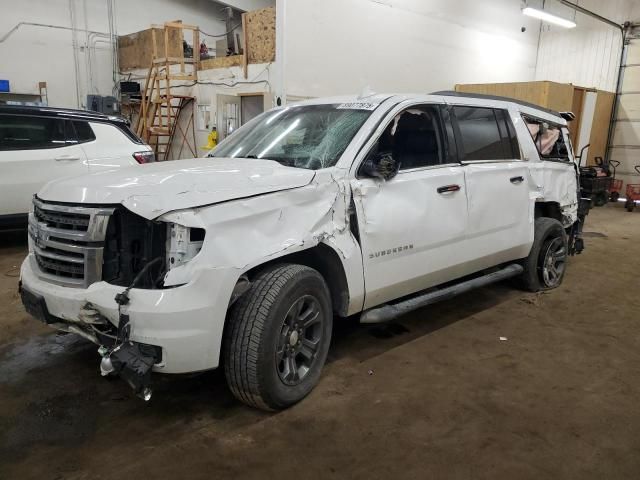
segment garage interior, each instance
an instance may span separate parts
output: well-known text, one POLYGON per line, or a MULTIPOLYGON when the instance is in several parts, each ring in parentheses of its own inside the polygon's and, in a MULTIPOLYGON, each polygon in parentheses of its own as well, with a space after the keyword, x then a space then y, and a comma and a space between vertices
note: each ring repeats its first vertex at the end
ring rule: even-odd
POLYGON ((446 91, 504 97, 575 116, 568 124, 572 148, 584 170, 583 194, 592 200, 584 228, 585 252, 570 258, 563 285, 552 290, 528 294, 505 281, 411 312, 383 325, 362 325, 356 316, 334 320, 330 351, 318 385, 302 402, 280 412, 263 412, 239 403, 228 389, 222 369, 183 375, 155 374, 153 400, 141 402, 124 382, 99 376, 97 347, 80 336, 55 331, 27 314, 18 291, 20 266, 28 253, 27 229, 0 230, 0 479, 95 479, 120 477, 189 478, 264 478, 268 476, 353 478, 640 479, 640 336, 636 330, 640 298, 635 292, 640 259, 640 88, 640 0, 486 0, 226 0, 92 0, 7 0, 0 21, 0 104, 87 110, 126 118, 133 132, 154 151, 156 162, 211 161, 206 155, 243 125, 271 109, 323 97, 393 92, 423 94, 446 91))

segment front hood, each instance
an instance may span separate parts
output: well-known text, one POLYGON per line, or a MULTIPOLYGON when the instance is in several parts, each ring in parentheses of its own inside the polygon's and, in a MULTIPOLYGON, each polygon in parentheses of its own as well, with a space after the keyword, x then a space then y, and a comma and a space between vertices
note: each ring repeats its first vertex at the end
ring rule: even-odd
POLYGON ((304 186, 310 183, 315 175, 314 171, 283 166, 275 161, 253 159, 200 158, 188 160, 179 160, 127 167, 98 173, 56 180, 47 184, 38 194, 39 198, 50 201, 93 204, 122 204, 128 209, 148 219, 155 218, 170 211, 192 208, 271 192, 304 186))

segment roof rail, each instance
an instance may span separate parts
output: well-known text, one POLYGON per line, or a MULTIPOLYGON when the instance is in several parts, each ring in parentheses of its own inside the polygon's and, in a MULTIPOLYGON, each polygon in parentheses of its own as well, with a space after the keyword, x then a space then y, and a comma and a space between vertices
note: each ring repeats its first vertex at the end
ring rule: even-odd
POLYGON ((493 95, 471 93, 452 91, 439 91, 431 93, 432 95, 447 96, 466 98, 472 98, 494 100, 505 101, 515 103, 527 107, 536 109, 552 115, 561 117, 568 121, 571 121, 562 114, 571 115, 575 118, 575 116, 570 112, 565 112, 561 113, 557 111, 550 109, 528 102, 508 97, 493 95))

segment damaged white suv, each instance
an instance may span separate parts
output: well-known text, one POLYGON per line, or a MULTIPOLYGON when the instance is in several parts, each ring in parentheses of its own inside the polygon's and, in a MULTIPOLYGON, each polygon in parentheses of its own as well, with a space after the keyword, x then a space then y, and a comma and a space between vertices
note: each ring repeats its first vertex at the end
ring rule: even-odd
POLYGON ((512 276, 530 290, 554 288, 561 284, 568 256, 582 249, 577 176, 565 121, 561 114, 504 99, 443 93, 431 95, 383 95, 315 100, 272 110, 251 121, 219 145, 207 158, 148 165, 51 182, 35 196, 29 222, 30 252, 21 269, 21 297, 28 312, 54 327, 81 335, 100 346, 102 374, 120 374, 145 398, 151 397, 151 371, 173 373, 202 371, 223 365, 230 388, 240 401, 264 409, 282 409, 304 398, 318 381, 329 347, 334 320, 357 314, 363 323, 385 322, 412 309, 512 276))

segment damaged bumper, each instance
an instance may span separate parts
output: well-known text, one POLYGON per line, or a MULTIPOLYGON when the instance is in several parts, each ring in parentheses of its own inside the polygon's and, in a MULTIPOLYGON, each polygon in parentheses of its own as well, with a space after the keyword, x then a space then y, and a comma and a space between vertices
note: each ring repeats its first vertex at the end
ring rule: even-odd
MULTIPOLYGON (((192 281, 187 284, 176 288, 151 290, 133 288, 129 293, 130 303, 121 309, 128 318, 130 328, 126 338, 131 344, 144 346, 138 353, 128 347, 121 347, 121 358, 115 360, 122 364, 125 357, 131 354, 147 364, 153 356, 150 370, 166 373, 184 373, 212 369, 218 366, 223 327, 229 299, 237 278, 237 272, 230 270, 204 270, 195 275, 192 281)), ((125 289, 103 282, 97 282, 84 289, 60 286, 41 280, 36 274, 30 254, 21 266, 21 294, 26 310, 35 317, 54 328, 78 334, 109 350, 113 348, 114 337, 103 333, 110 329, 118 332, 120 317, 115 297, 125 289)))

